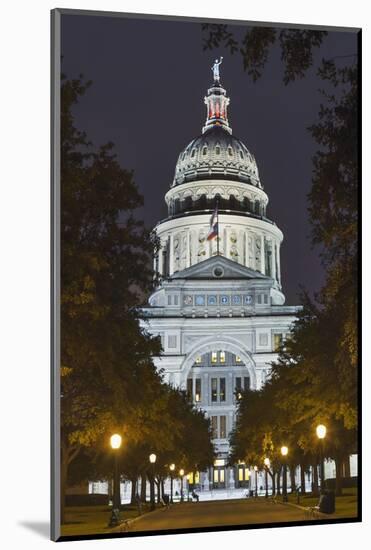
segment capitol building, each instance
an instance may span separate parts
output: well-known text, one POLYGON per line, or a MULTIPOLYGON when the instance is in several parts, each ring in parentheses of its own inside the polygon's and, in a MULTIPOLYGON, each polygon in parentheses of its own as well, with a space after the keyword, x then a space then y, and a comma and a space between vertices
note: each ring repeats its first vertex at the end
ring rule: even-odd
POLYGON ((163 371, 166 382, 187 391, 190 400, 210 418, 217 459, 209 471, 197 473, 193 481, 201 490, 247 488, 251 473, 248 464, 229 465, 229 434, 234 426, 239 392, 247 388, 260 389, 269 375, 272 361, 276 360, 279 347, 289 332, 298 312, 298 306, 286 306, 282 285, 280 255, 283 233, 268 214, 268 196, 260 179, 256 159, 246 145, 233 134, 228 112, 230 100, 220 80, 219 67, 221 61, 213 66, 214 78, 204 100, 207 114, 201 133, 180 152, 175 168, 174 178, 165 196, 169 216, 154 227, 160 246, 153 263, 159 282, 143 311, 143 327, 151 333, 161 337, 163 353, 154 359, 156 366, 163 371))

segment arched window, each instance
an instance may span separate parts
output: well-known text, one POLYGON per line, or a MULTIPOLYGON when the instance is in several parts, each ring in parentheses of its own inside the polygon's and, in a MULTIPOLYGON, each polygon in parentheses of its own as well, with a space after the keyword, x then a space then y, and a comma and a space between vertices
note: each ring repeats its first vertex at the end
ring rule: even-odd
POLYGON ((250 199, 249 201, 248 197, 244 197, 243 200, 243 209, 246 211, 251 211, 250 199))
POLYGON ((260 213, 260 204, 259 200, 256 200, 255 203, 255 213, 259 215, 260 213))
POLYGON ((204 146, 202 152, 203 156, 206 156, 207 152, 207 146, 204 146))
POLYGON ((216 145, 215 150, 216 155, 220 155, 220 145, 216 145))
POLYGON ((236 198, 232 193, 229 198, 229 205, 231 209, 236 209, 237 207, 237 202, 236 198))
POLYGON ((232 147, 229 146, 228 149, 228 153, 231 158, 233 156, 233 152, 232 147))
POLYGON ((188 210, 192 208, 192 197, 190 196, 186 196, 184 200, 184 208, 188 210))
POLYGON ((244 157, 242 150, 239 151, 240 155, 240 157, 243 161, 244 157))
POLYGON ((193 159, 196 153, 196 149, 193 149, 192 152, 191 156, 193 159))
POLYGON ((199 202, 200 209, 206 209, 207 205, 207 199, 205 194, 201 195, 199 202))
POLYGON ((180 209, 180 199, 178 198, 177 197, 174 201, 173 214, 175 214, 179 213, 180 209))

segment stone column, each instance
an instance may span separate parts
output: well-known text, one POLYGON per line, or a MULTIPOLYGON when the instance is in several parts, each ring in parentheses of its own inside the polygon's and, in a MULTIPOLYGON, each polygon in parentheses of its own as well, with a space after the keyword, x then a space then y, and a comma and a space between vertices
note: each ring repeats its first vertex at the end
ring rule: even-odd
POLYGON ((190 230, 188 229, 186 233, 186 241, 187 245, 186 258, 186 266, 187 268, 190 267, 191 263, 190 256, 191 252, 190 247, 190 230))
POLYGON ((211 405, 210 404, 210 394, 209 381, 209 377, 208 373, 204 373, 203 378, 203 388, 202 403, 207 406, 211 405))
POLYGON ((261 273, 264 274, 265 274, 265 241, 263 233, 260 237, 261 243, 261 273))
POLYGON ((276 274, 276 244, 274 240, 272 238, 271 245, 271 253, 272 271, 272 275, 273 279, 276 279, 277 275, 276 274))
POLYGON ((281 276, 280 259, 280 245, 278 242, 277 247, 277 264, 278 272, 277 276, 279 284, 281 284, 281 276))
POLYGON ((209 491, 209 473, 207 469, 204 473, 204 482, 203 480, 204 489, 205 491, 209 491))
POLYGON ((249 232, 247 231, 245 231, 245 265, 246 267, 250 267, 249 264, 249 249, 248 245, 249 237, 249 232))
POLYGON ((234 469, 233 465, 232 467, 229 468, 229 488, 234 489, 235 487, 234 469))
POLYGON ((163 275, 163 244, 164 243, 160 242, 160 247, 158 253, 158 271, 160 275, 163 275))
POLYGON ((230 405, 228 404, 232 405, 233 403, 233 374, 234 373, 230 372, 228 374, 228 379, 227 398, 227 404, 230 405))
POLYGON ((174 257, 173 242, 174 238, 173 237, 173 233, 170 233, 169 240, 169 250, 168 255, 169 253, 169 260, 168 258, 169 264, 169 273, 170 277, 173 273, 174 267, 174 257))

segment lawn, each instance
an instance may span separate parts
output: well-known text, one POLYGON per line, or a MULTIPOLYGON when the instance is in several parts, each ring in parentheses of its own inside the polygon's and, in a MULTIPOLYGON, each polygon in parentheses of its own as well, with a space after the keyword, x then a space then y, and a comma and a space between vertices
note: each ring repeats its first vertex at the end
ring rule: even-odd
MULTIPOLYGON (((66 523, 61 528, 61 536, 72 536, 89 534, 108 533, 113 529, 108 526, 112 508, 109 506, 75 506, 73 507, 66 507, 65 513, 66 517, 66 523)), ((123 505, 121 508, 121 519, 127 519, 137 517, 138 515, 137 506, 123 505)), ((149 505, 142 505, 142 513, 146 513, 149 509, 149 505)))
MULTIPOLYGON (((351 488, 349 489, 343 489, 343 496, 335 496, 335 513, 328 517, 345 518, 357 517, 357 510, 358 506, 357 499, 357 488, 351 488)), ((319 497, 314 497, 310 495, 305 496, 300 496, 300 506, 310 507, 318 505, 319 497)), ((289 502, 297 504, 297 497, 293 494, 289 494, 288 497, 289 502)), ((276 497, 279 499, 283 497, 276 497)))

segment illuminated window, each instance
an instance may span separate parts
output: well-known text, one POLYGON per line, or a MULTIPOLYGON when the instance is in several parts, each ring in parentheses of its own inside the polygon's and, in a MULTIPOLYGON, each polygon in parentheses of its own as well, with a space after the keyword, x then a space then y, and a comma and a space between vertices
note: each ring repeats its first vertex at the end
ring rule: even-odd
POLYGON ((226 416, 220 416, 220 437, 221 439, 225 439, 226 437, 226 416))
POLYGON ((220 391, 219 393, 220 397, 220 401, 225 401, 226 397, 226 379, 224 378, 220 378, 219 383, 220 381, 220 391))
POLYGON ((224 483, 225 479, 225 470, 223 469, 222 468, 219 472, 219 481, 222 483, 224 483))
POLYGON ((238 477, 239 481, 244 481, 244 470, 243 468, 239 468, 238 471, 238 477))
POLYGON ((241 362, 241 357, 238 355, 236 355, 236 362, 239 363, 241 362))
POLYGON ((245 467, 244 469, 245 471, 245 481, 248 481, 250 476, 249 469, 245 467))
POLYGON ((199 378, 198 377, 195 381, 195 400, 196 402, 200 402, 201 400, 201 379, 199 378))
POLYGON ((196 472, 195 473, 194 480, 195 484, 198 484, 200 481, 200 475, 198 471, 196 472))
POLYGON ((211 398, 212 402, 216 402, 217 400, 217 378, 212 378, 211 381, 211 398))
POLYGON ((281 334, 274 334, 274 351, 279 351, 280 347, 281 347, 283 340, 283 335, 281 334))
POLYGON ((214 469, 213 474, 214 483, 218 483, 219 480, 218 471, 217 469, 214 469))
POLYGON ((211 362, 213 363, 217 363, 217 352, 212 352, 211 357, 211 362))
POLYGON ((194 482, 194 478, 193 473, 192 471, 191 473, 189 473, 187 477, 189 484, 191 484, 191 486, 194 482))
POLYGON ((218 438, 217 437, 217 416, 212 416, 211 419, 212 437, 214 439, 218 438))
POLYGON ((220 353, 220 363, 225 363, 225 353, 226 352, 222 351, 220 353))
POLYGON ((195 362, 196 364, 200 364, 202 361, 202 360, 201 356, 197 356, 199 357, 196 357, 196 361, 195 362))

